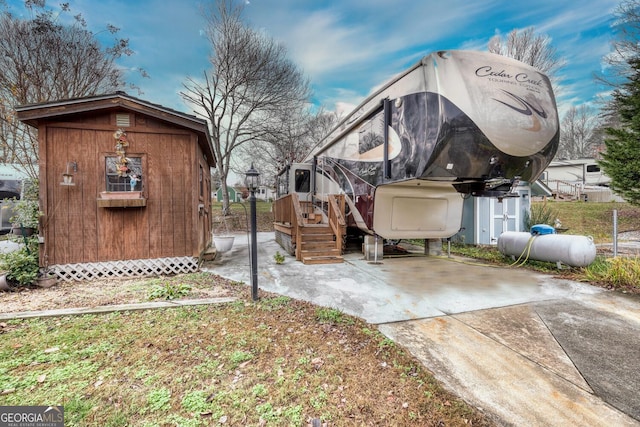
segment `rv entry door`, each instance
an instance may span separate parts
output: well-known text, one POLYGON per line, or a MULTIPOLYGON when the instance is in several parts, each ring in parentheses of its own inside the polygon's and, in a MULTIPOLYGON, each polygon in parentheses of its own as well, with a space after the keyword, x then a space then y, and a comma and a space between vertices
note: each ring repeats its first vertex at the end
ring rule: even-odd
POLYGON ((297 192, 300 201, 312 201, 312 193, 313 189, 312 176, 312 164, 298 164, 294 163, 291 167, 290 180, 290 192, 297 192))

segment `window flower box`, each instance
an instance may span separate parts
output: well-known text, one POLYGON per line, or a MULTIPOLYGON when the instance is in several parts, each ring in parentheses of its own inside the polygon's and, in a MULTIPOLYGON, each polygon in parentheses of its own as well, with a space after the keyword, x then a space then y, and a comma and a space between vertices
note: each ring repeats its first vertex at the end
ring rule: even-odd
POLYGON ((98 207, 142 207, 146 206, 146 198, 144 198, 141 191, 119 191, 111 192, 105 191, 100 193, 99 197, 97 200, 98 207))

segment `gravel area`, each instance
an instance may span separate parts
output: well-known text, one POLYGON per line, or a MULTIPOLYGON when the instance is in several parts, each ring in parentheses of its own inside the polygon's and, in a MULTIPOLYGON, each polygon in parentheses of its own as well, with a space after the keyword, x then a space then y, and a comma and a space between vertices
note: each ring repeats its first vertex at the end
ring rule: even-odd
MULTIPOLYGON (((618 240, 617 249, 618 255, 631 257, 640 256, 640 231, 629 231, 618 234, 618 240)), ((596 245, 598 253, 607 256, 613 255, 613 243, 604 243, 596 245)))
POLYGON ((635 230, 637 231, 631 231, 620 233, 619 232, 618 237, 619 241, 635 241, 640 242, 640 230, 635 230))

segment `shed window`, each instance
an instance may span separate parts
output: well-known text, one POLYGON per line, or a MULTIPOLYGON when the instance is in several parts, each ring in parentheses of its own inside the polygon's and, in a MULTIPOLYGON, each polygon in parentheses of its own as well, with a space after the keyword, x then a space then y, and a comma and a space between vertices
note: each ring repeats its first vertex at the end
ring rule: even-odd
POLYGON ((106 191, 114 192, 117 191, 141 191, 143 178, 142 157, 127 157, 129 161, 127 165, 128 167, 128 171, 118 171, 118 157, 114 156, 107 156, 105 159, 106 183, 106 191))

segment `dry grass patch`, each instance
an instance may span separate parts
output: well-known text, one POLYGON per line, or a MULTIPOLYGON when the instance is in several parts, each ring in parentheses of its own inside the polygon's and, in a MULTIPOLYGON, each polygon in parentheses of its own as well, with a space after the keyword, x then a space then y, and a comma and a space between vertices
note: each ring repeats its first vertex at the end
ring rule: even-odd
POLYGON ((50 288, 42 289, 35 286, 17 287, 10 292, 0 292, 0 313, 8 313, 24 311, 33 311, 63 308, 93 307, 105 305, 114 305, 141 302, 153 299, 171 299, 171 290, 175 291, 174 296, 194 299, 231 296, 234 292, 228 281, 208 273, 192 273, 168 277, 146 278, 122 278, 76 282, 61 282, 50 288), (189 289, 186 293, 180 291, 189 289))
POLYGON ((640 259, 636 258, 615 257, 616 258, 603 258, 601 257, 596 259, 594 263, 584 269, 585 278, 590 282, 611 289, 622 289, 634 293, 640 293, 640 259))

